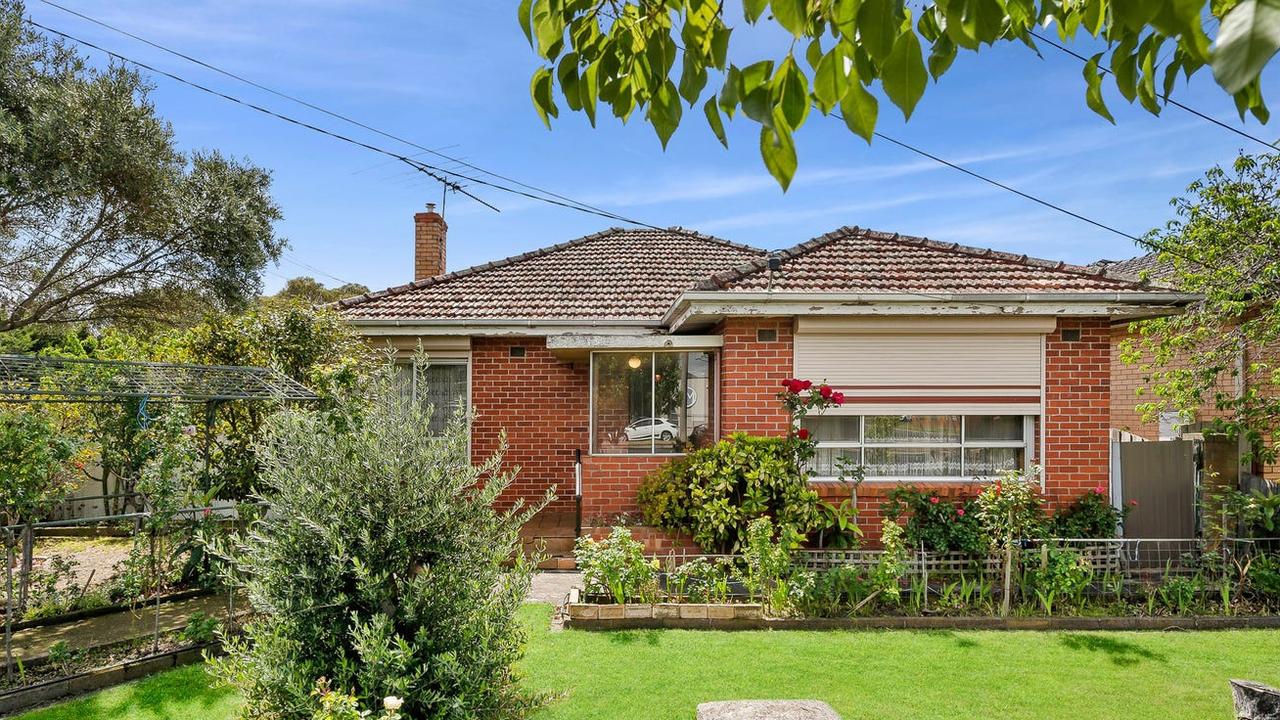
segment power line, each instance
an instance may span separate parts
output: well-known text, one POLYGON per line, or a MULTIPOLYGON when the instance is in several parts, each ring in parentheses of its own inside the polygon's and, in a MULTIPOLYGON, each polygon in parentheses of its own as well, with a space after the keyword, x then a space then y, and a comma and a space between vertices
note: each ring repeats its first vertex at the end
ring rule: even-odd
MULTIPOLYGON (((1223 122, 1207 114, 1175 100, 1165 93, 1157 91, 1157 96, 1167 103, 1188 113, 1254 142, 1262 145, 1273 151, 1277 149, 1275 145, 1243 130, 1223 122)), ((1087 64, 1092 60, 1034 30, 1029 33, 1042 42, 1087 64)), ((1099 74, 1113 74, 1111 70, 1098 64, 1099 74)))
MULTIPOLYGON (((478 178, 428 165, 405 156, 307 123, 204 86, 170 72, 164 71, 71 35, 48 27, 28 18, 28 23, 69 40, 95 49, 121 61, 141 67, 202 91, 253 109, 285 121, 399 160, 439 180, 447 186, 496 210, 493 206, 464 190, 457 182, 437 177, 438 172, 533 200, 567 208, 645 228, 666 231, 674 230, 609 211, 511 179, 390 134, 307 102, 279 92, 179 52, 167 48, 47 0, 40 0, 48 4, 202 66, 379 134, 413 146, 486 174, 550 196, 537 195, 478 178)), ((875 136, 928 159, 1055 211, 1144 245, 1153 246, 1148 241, 1000 182, 880 132, 875 132, 875 136)))
POLYGON ((128 57, 72 35, 49 27, 29 18, 24 18, 28 24, 84 46, 92 48, 119 60, 161 75, 201 91, 241 105, 267 115, 353 145, 397 159, 430 176, 455 192, 459 192, 495 211, 500 211, 497 207, 468 192, 458 183, 444 176, 440 169, 405 156, 317 126, 208 87, 169 72, 128 57))
MULTIPOLYGON (((935 162, 1050 209, 1084 222, 1109 232, 1139 243, 1143 242, 1140 238, 1129 233, 1018 189, 926 151, 878 131, 874 131, 874 136, 935 162)), ((842 120, 843 116, 837 111, 831 111, 831 115, 842 120)))
POLYGON ((50 0, 40 0, 45 4, 152 47, 271 94, 384 137, 418 149, 443 159, 451 161, 467 168, 532 191, 544 194, 552 198, 584 208, 604 217, 625 221, 623 217, 598 207, 521 181, 486 169, 407 139, 385 131, 344 114, 336 112, 312 102, 278 90, 190 55, 163 45, 50 0))

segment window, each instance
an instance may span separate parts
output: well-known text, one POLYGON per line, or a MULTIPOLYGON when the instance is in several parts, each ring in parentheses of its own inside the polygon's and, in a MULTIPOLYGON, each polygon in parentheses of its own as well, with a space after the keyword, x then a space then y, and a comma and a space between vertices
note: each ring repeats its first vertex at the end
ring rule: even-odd
POLYGON ((984 416, 956 415, 849 416, 831 415, 807 417, 801 422, 817 442, 817 453, 811 462, 816 478, 839 478, 842 457, 847 465, 862 466, 868 479, 961 479, 997 476, 1001 471, 1025 469, 1031 440, 1031 418, 1019 415, 984 416))
POLYGON ((592 452, 598 454, 674 454, 710 444, 714 437, 714 354, 706 352, 600 352, 592 355, 591 421, 592 425, 592 452))
POLYGON ((430 362, 415 373, 412 361, 396 365, 404 393, 435 409, 428 423, 430 431, 434 434, 441 434, 458 409, 467 407, 468 397, 468 366, 465 359, 438 359, 430 362))

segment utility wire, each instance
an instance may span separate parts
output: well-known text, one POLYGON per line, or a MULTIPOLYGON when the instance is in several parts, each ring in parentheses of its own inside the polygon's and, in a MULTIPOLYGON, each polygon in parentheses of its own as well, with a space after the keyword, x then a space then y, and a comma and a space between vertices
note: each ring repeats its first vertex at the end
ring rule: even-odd
POLYGON ((211 88, 115 52, 88 41, 44 25, 30 18, 24 18, 28 24, 81 45, 92 48, 120 61, 125 62, 166 77, 201 91, 236 103, 267 115, 353 145, 358 146, 391 157, 416 168, 454 191, 459 192, 495 211, 500 211, 497 207, 468 192, 458 183, 445 176, 440 169, 405 156, 283 114, 211 88))
POLYGON ((351 117, 290 94, 283 92, 190 55, 163 45, 50 0, 40 0, 45 4, 132 39, 263 91, 392 140, 413 147, 440 158, 451 161, 467 168, 532 191, 544 194, 552 198, 584 208, 604 217, 629 222, 624 218, 598 207, 521 181, 478 166, 394 134, 390 133, 351 117))
MULTIPOLYGON (((1221 121, 1207 114, 1173 99, 1165 93, 1157 91, 1157 96, 1169 104, 1228 131, 1266 147, 1273 152, 1276 148, 1275 143, 1270 143, 1241 129, 1221 121)), ((1033 30, 1029 33, 1040 41, 1087 64, 1091 59, 1051 39, 1039 32, 1033 30)), ((1098 69, 1100 74, 1113 74, 1111 70, 1099 64, 1098 69)))
MULTIPOLYGON (((30 19, 28 23, 69 40, 95 49, 124 62, 130 63, 203 91, 277 118, 394 158, 435 177, 438 172, 530 199, 587 213, 645 228, 674 232, 687 232, 642 221, 586 204, 506 177, 390 134, 307 102, 276 91, 184 54, 167 48, 47 0, 40 1, 215 71, 379 134, 413 146, 486 174, 550 196, 537 195, 481 179, 431 166, 391 151, 341 135, 242 100, 132 59, 61 31, 55 30, 30 19)), ((1149 247, 1155 245, 1136 236, 1000 182, 878 131, 875 136, 923 157, 1052 210, 1149 247)), ((456 182, 442 179, 443 183, 489 207, 497 209, 462 189, 456 182)), ((1235 128, 1208 119, 1236 132, 1235 128)), ((842 117, 838 112, 831 115, 842 117)))

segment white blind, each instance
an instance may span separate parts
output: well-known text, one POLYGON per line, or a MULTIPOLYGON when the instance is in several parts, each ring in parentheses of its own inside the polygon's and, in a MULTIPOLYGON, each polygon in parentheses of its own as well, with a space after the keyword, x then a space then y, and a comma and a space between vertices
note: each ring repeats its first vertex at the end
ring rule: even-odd
POLYGON ((836 334, 796 335, 794 343, 796 377, 826 381, 838 386, 891 386, 905 388, 943 386, 1039 386, 1041 382, 1041 336, 1037 334, 1004 334, 967 333, 948 335, 836 334))

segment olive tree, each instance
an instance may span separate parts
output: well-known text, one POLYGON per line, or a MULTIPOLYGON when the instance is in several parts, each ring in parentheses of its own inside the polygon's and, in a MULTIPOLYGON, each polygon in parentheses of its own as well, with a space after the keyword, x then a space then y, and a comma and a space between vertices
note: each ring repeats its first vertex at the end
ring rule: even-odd
POLYGON ((401 711, 406 718, 499 718, 519 716, 524 705, 511 669, 522 652, 524 633, 516 615, 530 582, 531 566, 518 559, 518 529, 538 507, 498 511, 493 503, 514 476, 501 468, 501 452, 473 466, 468 445, 469 418, 459 412, 440 436, 431 434, 430 409, 405 394, 389 367, 358 392, 345 395, 332 410, 289 409, 270 418, 261 447, 263 497, 272 508, 230 553, 254 611, 244 639, 227 638, 228 658, 215 662, 215 672, 242 692, 248 717, 309 718, 314 708, 313 688, 322 677, 369 708, 388 695, 405 699, 401 711))

